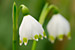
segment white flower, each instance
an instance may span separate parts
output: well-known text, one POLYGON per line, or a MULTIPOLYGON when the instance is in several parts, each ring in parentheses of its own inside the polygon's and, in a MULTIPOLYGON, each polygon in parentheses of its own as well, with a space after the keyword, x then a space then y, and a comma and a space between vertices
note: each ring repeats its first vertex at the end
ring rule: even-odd
POLYGON ((49 39, 53 44, 56 37, 61 41, 63 40, 63 35, 67 36, 69 40, 70 38, 71 40, 70 29, 70 25, 68 21, 60 14, 57 14, 53 15, 47 26, 47 29, 49 33, 49 39))
POLYGON ((22 45, 23 41, 26 46, 28 41, 29 40, 34 40, 38 41, 38 37, 39 38, 43 39, 43 33, 44 31, 41 24, 31 16, 30 15, 24 16, 21 24, 19 30, 20 41, 20 45, 22 45))

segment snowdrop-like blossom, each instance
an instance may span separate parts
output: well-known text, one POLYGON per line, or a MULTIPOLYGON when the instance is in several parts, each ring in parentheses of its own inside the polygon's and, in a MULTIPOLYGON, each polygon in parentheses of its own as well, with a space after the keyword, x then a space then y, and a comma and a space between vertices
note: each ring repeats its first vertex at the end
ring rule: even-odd
POLYGON ((49 35, 49 41, 50 39, 51 43, 54 43, 54 41, 56 37, 61 41, 63 40, 63 35, 67 36, 69 40, 70 38, 71 40, 70 29, 70 25, 68 21, 60 14, 57 14, 53 15, 47 26, 47 28, 49 35))
POLYGON ((22 45, 23 41, 26 46, 29 39, 30 40, 34 40, 38 41, 38 38, 44 39, 43 38, 44 35, 45 37, 47 36, 42 34, 44 34, 44 31, 41 24, 30 15, 26 15, 28 16, 24 16, 21 24, 19 28, 19 32, 20 40, 20 45, 22 45))

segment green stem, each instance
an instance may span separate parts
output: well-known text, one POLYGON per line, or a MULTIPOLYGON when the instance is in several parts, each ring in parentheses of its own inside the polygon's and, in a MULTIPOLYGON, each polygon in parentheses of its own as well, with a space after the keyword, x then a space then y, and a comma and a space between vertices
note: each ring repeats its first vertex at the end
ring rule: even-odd
POLYGON ((32 50, 35 50, 36 49, 36 45, 37 43, 34 39, 33 43, 32 50))
POLYGON ((12 17, 13 23, 13 50, 19 50, 17 48, 18 42, 18 38, 17 29, 18 25, 17 22, 18 24, 17 20, 18 22, 17 11, 16 3, 14 1, 13 8, 13 14, 12 15, 13 19, 12 17))
MULTIPOLYGON (((45 15, 45 12, 48 6, 48 3, 46 3, 40 16, 41 17, 44 13, 45 15)), ((37 42, 35 40, 33 41, 32 50, 35 50, 36 48, 36 46, 37 42)), ((41 18, 39 21, 42 25, 43 23, 42 22, 44 21, 41 21, 41 18)))
POLYGON ((53 5, 51 5, 46 8, 47 9, 44 8, 40 16, 39 22, 41 22, 39 23, 43 25, 44 22, 46 17, 51 10, 53 9, 53 13, 56 14, 59 12, 57 7, 53 5))
POLYGON ((60 13, 59 12, 58 6, 57 8, 55 5, 54 5, 50 5, 47 10, 48 14, 52 9, 54 14, 60 13))
POLYGON ((46 17, 46 15, 45 14, 48 7, 48 3, 46 3, 42 11, 39 19, 39 23, 43 25, 44 21, 46 17))

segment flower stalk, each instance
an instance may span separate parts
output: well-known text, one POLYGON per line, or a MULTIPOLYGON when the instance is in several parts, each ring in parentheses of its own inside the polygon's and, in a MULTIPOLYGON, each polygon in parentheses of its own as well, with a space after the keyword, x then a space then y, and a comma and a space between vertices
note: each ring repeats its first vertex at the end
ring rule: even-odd
POLYGON ((46 3, 45 7, 44 7, 39 19, 39 22, 43 25, 44 22, 46 17, 51 10, 53 9, 53 13, 55 14, 59 13, 59 11, 57 7, 53 5, 48 6, 48 3, 46 3))
MULTIPOLYGON (((45 15, 44 15, 46 10, 48 6, 48 3, 46 3, 40 16, 39 23, 43 25, 45 17, 45 15), (44 16, 44 17, 43 18, 43 16, 44 16)), ((33 41, 32 50, 34 50, 36 49, 37 42, 35 40, 33 41)))
POLYGON ((35 40, 33 41, 32 50, 35 50, 36 48, 36 46, 37 42, 35 40))
POLYGON ((46 3, 42 11, 39 19, 39 23, 43 25, 45 19, 47 14, 46 10, 48 9, 48 3, 46 3))
POLYGON ((12 12, 13 10, 12 14, 13 26, 13 50, 19 50, 17 49, 18 41, 18 33, 17 32, 18 22, 17 9, 17 7, 15 1, 13 5, 13 9, 12 12))

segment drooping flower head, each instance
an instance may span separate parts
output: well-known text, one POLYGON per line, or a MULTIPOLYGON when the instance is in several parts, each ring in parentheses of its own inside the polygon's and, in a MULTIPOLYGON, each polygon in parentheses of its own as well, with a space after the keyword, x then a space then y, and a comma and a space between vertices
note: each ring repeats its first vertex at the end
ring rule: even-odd
POLYGON ((22 45, 23 41, 26 46, 28 41, 29 40, 34 40, 38 41, 39 36, 42 40, 43 38, 43 33, 44 31, 41 24, 35 19, 30 15, 26 15, 28 16, 24 16, 21 24, 19 28, 19 32, 20 40, 20 45, 22 45))
POLYGON ((60 14, 56 14, 54 15, 53 15, 47 26, 47 29, 49 33, 49 38, 52 43, 54 43, 54 41, 56 37, 61 41, 63 40, 63 35, 65 35, 69 38, 67 39, 71 39, 70 30, 70 25, 68 21, 60 14))

